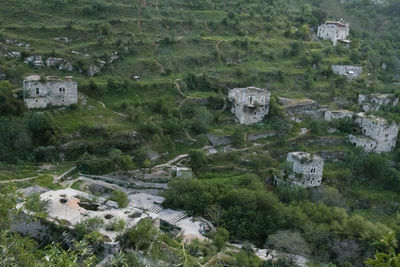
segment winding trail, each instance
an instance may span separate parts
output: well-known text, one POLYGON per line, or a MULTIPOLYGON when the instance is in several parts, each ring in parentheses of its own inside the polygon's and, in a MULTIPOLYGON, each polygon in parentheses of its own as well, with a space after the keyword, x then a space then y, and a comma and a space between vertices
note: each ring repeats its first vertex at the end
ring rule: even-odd
POLYGON ((106 106, 102 101, 98 101, 99 103, 102 107, 111 111, 117 115, 121 117, 126 118, 128 117, 128 115, 118 112, 115 111, 110 109, 107 107, 106 106))

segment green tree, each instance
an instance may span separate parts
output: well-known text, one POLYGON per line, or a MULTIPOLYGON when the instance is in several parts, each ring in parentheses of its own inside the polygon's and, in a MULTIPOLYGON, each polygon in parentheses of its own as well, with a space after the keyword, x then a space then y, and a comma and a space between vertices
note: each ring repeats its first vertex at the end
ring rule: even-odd
POLYGON ((127 248, 132 248, 135 250, 139 250, 144 251, 148 249, 151 244, 155 239, 157 234, 157 230, 154 226, 152 221, 149 217, 144 219, 140 220, 138 224, 132 228, 128 230, 119 238, 123 246, 127 248))
POLYGON ((207 155, 206 155, 204 151, 200 150, 190 150, 189 152, 190 162, 189 164, 193 171, 196 172, 207 165, 208 161, 207 155))
POLYGON ((41 200, 40 195, 35 193, 30 195, 26 197, 24 204, 24 208, 29 214, 33 215, 38 218, 43 218, 47 217, 47 210, 49 206, 50 202, 49 200, 41 200))
POLYGON ((394 232, 392 232, 387 235, 381 240, 379 242, 380 245, 383 245, 384 249, 383 251, 379 251, 375 253, 374 257, 369 259, 365 262, 367 265, 379 267, 400 267, 400 253, 397 254, 396 250, 397 248, 397 240, 396 240, 394 232))
POLYGON ((109 198, 107 199, 117 202, 119 208, 125 208, 129 204, 129 200, 128 196, 125 192, 118 190, 114 190, 111 194, 109 198))

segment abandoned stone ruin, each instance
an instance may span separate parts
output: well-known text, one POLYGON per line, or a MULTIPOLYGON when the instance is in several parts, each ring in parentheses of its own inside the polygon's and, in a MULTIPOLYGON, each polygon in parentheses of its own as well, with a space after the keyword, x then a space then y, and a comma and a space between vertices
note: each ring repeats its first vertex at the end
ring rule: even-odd
POLYGON ((385 119, 373 116, 367 116, 363 113, 358 113, 355 122, 360 129, 362 136, 349 135, 349 140, 354 146, 361 147, 367 152, 377 152, 375 153, 388 152, 393 151, 396 146, 397 139, 399 128, 397 124, 393 122, 389 122, 385 119))
POLYGON ((343 43, 348 44, 351 42, 347 39, 349 35, 349 24, 345 24, 343 20, 341 20, 336 22, 334 21, 327 21, 323 24, 318 27, 317 36, 322 39, 326 40, 330 40, 333 44, 334 45, 336 45, 338 41, 343 43))
POLYGON ((320 186, 322 181, 322 177, 323 171, 324 161, 322 157, 304 152, 290 152, 287 156, 287 161, 292 165, 292 169, 294 173, 288 176, 288 182, 292 185, 296 185, 304 187, 313 187, 320 186))
POLYGON ((396 106, 399 102, 399 98, 397 97, 393 94, 374 94, 366 95, 360 94, 358 98, 358 104, 361 105, 363 112, 367 112, 371 111, 373 112, 377 111, 383 106, 396 106))
POLYGON ((328 110, 325 112, 324 119, 324 120, 329 121, 331 121, 335 119, 352 119, 353 115, 354 117, 354 112, 347 110, 328 110))
POLYGON ((73 77, 69 76, 65 77, 65 80, 62 80, 57 77, 53 76, 49 76, 45 78, 42 78, 38 75, 32 75, 25 78, 23 82, 23 95, 24 101, 26 105, 29 109, 36 108, 46 108, 50 106, 69 106, 78 102, 78 96, 77 83, 73 79, 73 77))
POLYGON ((231 89, 229 93, 229 99, 232 103, 231 111, 236 117, 240 124, 248 125, 257 123, 263 120, 268 113, 269 109, 270 98, 270 94, 267 90, 254 87, 249 87, 245 88, 239 88, 231 89))
POLYGON ((352 80, 360 76, 362 72, 362 67, 357 66, 345 65, 332 65, 331 68, 334 73, 339 75, 344 76, 349 80, 352 80))

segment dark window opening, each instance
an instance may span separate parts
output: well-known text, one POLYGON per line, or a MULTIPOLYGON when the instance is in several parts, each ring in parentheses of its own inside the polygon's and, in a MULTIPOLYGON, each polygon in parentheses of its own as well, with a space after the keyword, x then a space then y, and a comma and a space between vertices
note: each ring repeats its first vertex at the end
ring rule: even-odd
POLYGON ((40 92, 39 88, 36 88, 36 94, 39 94, 40 92))

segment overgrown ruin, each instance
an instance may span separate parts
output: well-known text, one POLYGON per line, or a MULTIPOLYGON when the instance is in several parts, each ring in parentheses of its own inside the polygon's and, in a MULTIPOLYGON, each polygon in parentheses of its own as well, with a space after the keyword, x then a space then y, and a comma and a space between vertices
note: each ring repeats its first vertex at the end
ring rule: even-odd
POLYGON ((26 105, 29 109, 36 108, 46 108, 50 106, 69 106, 73 104, 77 104, 78 100, 78 95, 77 84, 71 76, 65 77, 65 80, 62 80, 57 77, 53 76, 41 77, 38 75, 32 75, 25 78, 23 82, 23 95, 24 101, 26 105))
POLYGON ((257 123, 263 120, 268 113, 269 109, 270 96, 270 92, 266 90, 255 87, 248 87, 244 88, 239 88, 231 89, 229 93, 229 99, 232 103, 231 111, 236 117, 240 124, 248 125, 257 123))

